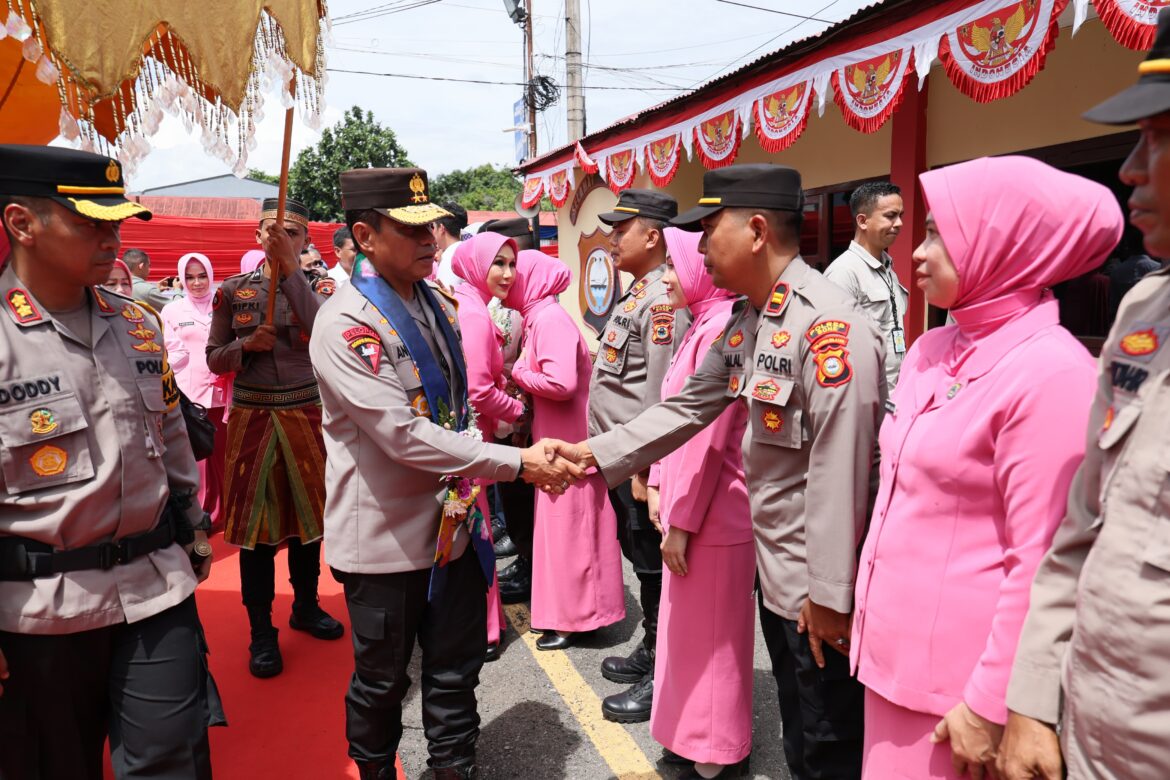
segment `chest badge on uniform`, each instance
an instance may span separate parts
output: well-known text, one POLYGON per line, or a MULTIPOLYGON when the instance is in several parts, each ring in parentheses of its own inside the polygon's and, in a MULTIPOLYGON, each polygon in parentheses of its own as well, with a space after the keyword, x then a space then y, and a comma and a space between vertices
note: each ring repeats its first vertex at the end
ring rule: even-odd
POLYGON ((950 386, 947 392, 947 399, 949 400, 954 398, 958 394, 962 387, 962 383, 956 382, 950 386))
POLYGON ((1127 355, 1137 357, 1151 354, 1159 349, 1160 345, 1157 333, 1152 327, 1130 333, 1122 338, 1119 345, 1122 352, 1127 355))
POLYGON ((768 380, 757 383, 752 390, 752 397, 766 402, 770 402, 776 399, 780 392, 780 387, 772 380, 768 380))
POLYGON ((382 353, 382 344, 376 332, 371 328, 364 326, 358 326, 344 331, 342 335, 351 351, 361 360, 372 373, 377 373, 382 353))
POLYGON ((728 387, 729 393, 733 395, 738 393, 740 389, 741 379, 739 375, 732 375, 730 378, 728 387))
POLYGON ((787 331, 779 331, 772 334, 771 339, 771 343, 774 348, 780 349, 790 343, 791 337, 790 333, 787 331))
POLYGON ((243 312, 235 315, 235 321, 237 325, 245 326, 251 323, 255 316, 249 312, 243 312))
POLYGON ((604 358, 607 362, 612 364, 617 362, 620 353, 613 347, 607 346, 604 351, 604 358))
POLYGON ((672 343, 673 339, 674 309, 670 304, 659 304, 651 307, 651 322, 653 329, 652 342, 657 345, 668 345, 672 343))
POLYGON ((254 288, 240 288, 235 291, 233 297, 240 300, 249 300, 255 298, 258 294, 258 290, 254 288))
POLYGON ((430 410, 429 403, 424 392, 419 391, 410 402, 412 408, 417 416, 422 417, 430 417, 430 410))
POLYGON ((626 302, 623 307, 623 311, 627 313, 632 312, 637 306, 637 301, 632 299, 626 302))
POLYGON ((610 331, 607 336, 606 340, 611 343, 616 341, 617 337, 616 331, 610 331))
POLYGON ((764 411, 761 416, 761 422, 767 432, 775 434, 780 432, 783 427, 783 418, 780 412, 774 409, 769 408, 764 411))
POLYGON ((129 322, 136 324, 141 323, 145 321, 145 314, 141 308, 136 305, 131 303, 127 303, 122 307, 121 316, 129 322))
POLYGON ((34 435, 45 435, 56 430, 59 426, 52 411, 47 408, 39 408, 31 413, 30 418, 31 430, 34 435))
POLYGON ((64 472, 68 462, 68 455, 66 451, 56 446, 46 444, 40 448, 30 457, 29 462, 37 476, 46 477, 58 475, 64 472))
POLYGON ((742 330, 738 330, 730 336, 727 342, 728 346, 733 347, 738 347, 744 342, 744 335, 742 330))

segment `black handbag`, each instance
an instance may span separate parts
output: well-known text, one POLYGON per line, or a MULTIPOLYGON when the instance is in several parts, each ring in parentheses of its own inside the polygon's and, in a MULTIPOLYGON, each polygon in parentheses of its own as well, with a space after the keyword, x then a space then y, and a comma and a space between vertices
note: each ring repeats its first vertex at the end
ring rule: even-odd
POLYGON ((210 457, 214 449, 216 426, 208 417, 207 409, 203 406, 190 400, 180 389, 179 394, 180 406, 191 446, 196 461, 200 461, 210 457))

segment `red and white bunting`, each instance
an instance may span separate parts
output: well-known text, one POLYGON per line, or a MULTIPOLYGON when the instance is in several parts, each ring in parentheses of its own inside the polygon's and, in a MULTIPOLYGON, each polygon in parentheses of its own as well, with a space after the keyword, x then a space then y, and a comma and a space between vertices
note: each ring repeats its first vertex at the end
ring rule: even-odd
POLYGON ((577 165, 587 174, 594 174, 598 173, 599 169, 597 162, 589 156, 579 141, 575 143, 574 155, 577 165))
POLYGON ((738 152, 742 137, 742 125, 737 109, 732 109, 697 124, 694 129, 695 148, 702 163, 707 169, 715 169, 732 164, 738 152))
POLYGON ((607 184, 613 193, 618 194, 632 185, 636 170, 636 162, 634 150, 629 147, 620 151, 610 153, 606 158, 605 163, 607 184))
POLYGON ((832 73, 834 98, 841 110, 847 124, 857 130, 867 133, 876 132, 892 114, 900 102, 904 85, 911 72, 912 46, 907 47, 839 68, 832 73))
POLYGON ((1170 6, 1170 0, 1095 0, 1097 13, 1105 26, 1120 44, 1134 50, 1144 51, 1152 47, 1155 38, 1157 14, 1163 8, 1170 6))
POLYGON ((659 187, 665 187, 673 178, 681 161, 682 138, 680 133, 675 132, 662 138, 650 142, 646 145, 645 156, 645 168, 652 182, 659 187))
POLYGON ((806 129, 810 111, 812 88, 811 80, 783 88, 758 99, 753 106, 755 132, 761 147, 772 154, 781 151, 792 145, 806 129))
POLYGON ((1012 95, 1027 85, 1042 68, 1059 32, 1059 17, 1069 0, 1013 0, 977 19, 951 30, 940 42, 939 56, 948 76, 958 89, 978 102, 988 102, 1012 95))
POLYGON ((563 168, 553 172, 549 175, 547 189, 549 198, 555 208, 559 208, 565 204, 573 187, 571 169, 567 168, 563 168))
POLYGON ((544 173, 534 173, 525 180, 521 200, 522 207, 528 209, 533 207, 538 204, 544 191, 545 186, 544 181, 544 173))

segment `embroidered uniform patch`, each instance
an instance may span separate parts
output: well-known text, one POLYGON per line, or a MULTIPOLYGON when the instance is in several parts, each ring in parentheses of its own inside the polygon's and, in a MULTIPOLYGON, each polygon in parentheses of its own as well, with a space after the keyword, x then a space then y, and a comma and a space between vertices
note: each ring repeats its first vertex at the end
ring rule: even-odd
POLYGON ((776 399, 780 392, 779 386, 773 380, 767 380, 756 384, 752 391, 752 397, 763 401, 770 402, 776 399))
POLYGON ((68 463, 68 455, 66 451, 53 445, 45 445, 40 448, 30 457, 29 462, 34 471, 38 476, 45 477, 53 476, 63 473, 68 463))
POLYGON ((224 298, 223 294, 221 289, 217 289, 213 297, 212 303, 212 307, 213 311, 218 309, 222 306, 224 298))
POLYGON ((42 320, 42 315, 23 289, 13 288, 7 295, 7 303, 19 324, 25 324, 42 320))
POLYGON ((765 315, 774 316, 780 313, 787 299, 790 287, 785 282, 777 282, 773 289, 768 302, 764 310, 765 315))
POLYGON ((250 324, 254 319, 254 315, 249 312, 242 312, 235 315, 235 321, 236 325, 245 326, 250 324))
POLYGON ((738 330, 731 335, 727 342, 729 347, 738 347, 744 342, 744 335, 742 330, 738 330))
POLYGON ((1136 357, 1151 354, 1160 348, 1157 332, 1152 328, 1131 332, 1121 339, 1119 346, 1122 352, 1127 355, 1136 357))
POLYGON ((334 279, 330 278, 325 278, 318 281, 315 286, 315 292, 326 297, 329 297, 333 295, 336 289, 336 283, 334 279))
POLYGON ((668 345, 672 343, 673 339, 674 309, 668 304, 660 304, 651 307, 651 322, 653 329, 652 343, 659 345, 668 345))
POLYGON ((372 373, 377 373, 382 353, 382 344, 375 330, 366 326, 359 326, 345 330, 342 335, 351 351, 363 362, 372 373))
POLYGON ((121 316, 129 322, 137 324, 145 321, 145 315, 141 308, 131 303, 126 303, 121 312, 121 316))
POLYGON ((638 306, 637 301, 633 300, 629 300, 623 307, 623 311, 627 313, 631 312, 638 306))
MULTIPOLYGON (((170 367, 168 358, 164 352, 162 360, 162 375, 160 379, 164 403, 168 412, 172 411, 180 405, 180 390, 172 368, 170 367)), ((161 434, 161 415, 159 422, 161 434)))
POLYGON ((604 359, 609 363, 616 363, 620 354, 618 352, 615 348, 607 346, 604 350, 604 359))
POLYGON ((45 435, 56 430, 59 426, 52 411, 47 408, 39 408, 31 413, 30 418, 31 432, 35 435, 45 435))
POLYGON ((430 417, 430 410, 429 403, 423 391, 419 391, 411 400, 410 404, 416 415, 420 417, 430 417))
POLYGON ((848 340, 849 324, 838 320, 827 320, 811 326, 805 334, 811 346, 814 361, 817 367, 817 383, 824 387, 840 387, 852 380, 852 370, 848 358, 848 340))
POLYGON ((787 331, 779 331, 772 334, 771 339, 771 343, 774 348, 780 349, 790 343, 791 337, 790 333, 787 331))
POLYGON ((233 297, 240 300, 249 300, 255 298, 258 294, 258 290, 254 288, 241 288, 236 290, 233 297))
POLYGON ((106 300, 97 287, 91 288, 96 302, 101 312, 109 314, 114 312, 114 310, 106 300))
POLYGON ((770 408, 764 410, 761 416, 761 422, 767 432, 775 434, 781 432, 783 425, 783 418, 780 412, 770 408))
POLYGON ((734 395, 738 393, 740 389, 741 379, 739 375, 731 375, 728 388, 729 392, 734 395))
POLYGON ((711 345, 713 347, 718 345, 722 340, 726 331, 721 330, 717 336, 716 336, 711 345))

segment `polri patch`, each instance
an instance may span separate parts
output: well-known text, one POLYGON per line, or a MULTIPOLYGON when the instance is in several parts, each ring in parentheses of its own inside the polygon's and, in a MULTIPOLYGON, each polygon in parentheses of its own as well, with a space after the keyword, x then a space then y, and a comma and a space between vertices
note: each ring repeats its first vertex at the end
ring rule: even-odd
POLYGON ((651 307, 651 323, 653 328, 652 343, 659 345, 668 345, 672 343, 673 339, 674 312, 673 307, 668 304, 660 304, 651 307))
POLYGON ((18 324, 26 324, 40 321, 43 317, 25 290, 18 288, 12 288, 6 297, 6 301, 18 324))
POLYGON ((342 335, 349 348, 367 367, 372 373, 377 374, 382 352, 382 345, 377 333, 374 329, 366 326, 357 326, 344 331, 342 335))
POLYGON ((330 278, 319 279, 315 286, 315 292, 326 297, 332 296, 336 290, 336 283, 334 279, 330 278))

